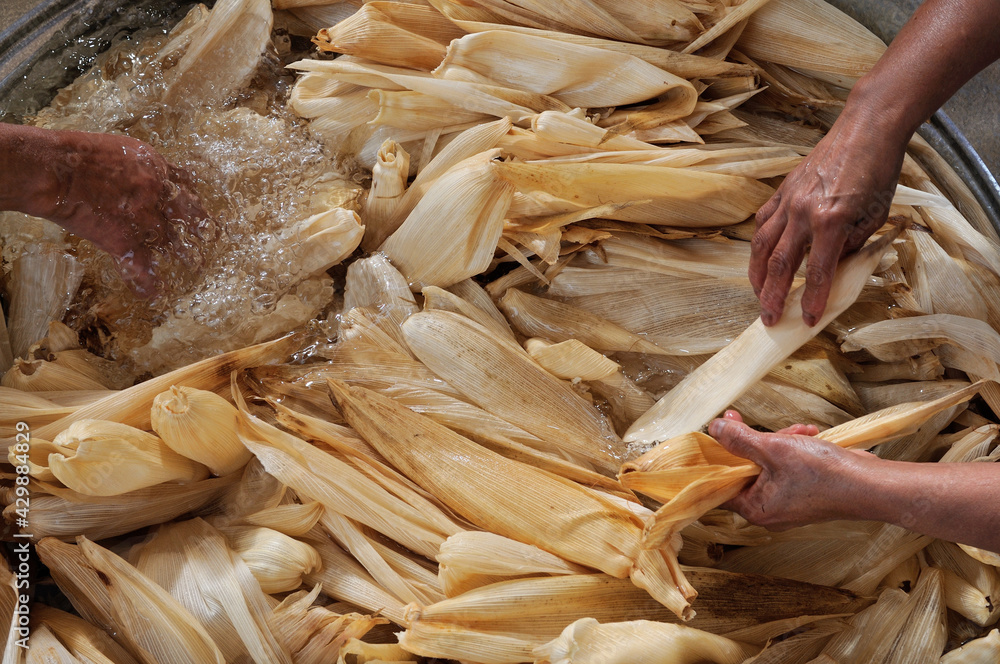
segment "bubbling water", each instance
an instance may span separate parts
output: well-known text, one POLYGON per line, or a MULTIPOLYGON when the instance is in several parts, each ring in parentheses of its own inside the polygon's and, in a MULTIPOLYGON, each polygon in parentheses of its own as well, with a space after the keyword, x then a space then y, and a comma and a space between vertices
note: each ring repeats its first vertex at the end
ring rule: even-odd
POLYGON ((70 245, 87 272, 66 320, 96 352, 127 365, 135 375, 156 374, 287 331, 327 313, 336 288, 329 276, 302 274, 294 245, 281 240, 295 223, 334 206, 354 207, 362 190, 344 174, 336 159, 284 106, 290 82, 275 57, 265 55, 249 88, 224 108, 169 108, 158 102, 165 87, 164 71, 173 64, 160 53, 168 37, 160 32, 141 40, 118 43, 97 60, 88 72, 58 94, 52 104, 38 113, 34 123, 42 127, 125 134, 148 143, 172 163, 187 172, 208 216, 189 224, 173 223, 167 239, 154 253, 154 272, 162 284, 161 295, 149 301, 137 298, 122 281, 113 259, 84 240, 74 239, 70 245))

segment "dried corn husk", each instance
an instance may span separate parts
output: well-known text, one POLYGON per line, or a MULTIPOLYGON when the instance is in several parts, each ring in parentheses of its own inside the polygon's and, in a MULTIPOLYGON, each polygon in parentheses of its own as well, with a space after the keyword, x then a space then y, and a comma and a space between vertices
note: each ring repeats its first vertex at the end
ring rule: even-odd
MULTIPOLYGON (((310 592, 302 591, 289 595, 273 611, 268 620, 270 628, 291 653, 295 664, 323 664, 355 651, 347 646, 366 634, 374 626, 387 623, 385 619, 351 613, 340 615, 320 606, 313 606, 321 588, 317 586, 310 592)), ((366 661, 359 658, 359 662, 366 661)))
POLYGON ((525 347, 530 356, 544 368, 557 377, 567 380, 601 381, 619 372, 620 368, 618 364, 574 339, 554 344, 544 339, 532 338, 525 341, 525 347))
POLYGON ((620 449, 617 437, 603 419, 567 385, 539 367, 524 350, 510 342, 499 338, 477 323, 451 312, 431 311, 411 316, 402 327, 409 347, 425 365, 477 405, 550 443, 571 458, 583 459, 597 468, 607 471, 615 468, 620 449))
POLYGON ((60 451, 49 454, 48 465, 53 475, 68 488, 88 496, 114 496, 167 482, 196 482, 208 476, 207 468, 172 451, 156 436, 123 424, 97 420, 79 420, 56 436, 52 442, 60 451))
POLYGON ((664 664, 681 664, 708 661, 723 664, 737 664, 757 652, 757 648, 686 626, 646 621, 601 624, 593 618, 585 618, 568 625, 559 638, 535 650, 536 661, 545 664, 632 663, 654 652, 659 654, 655 660, 664 664))
POLYGON ((317 571, 322 565, 320 556, 311 546, 270 528, 256 527, 230 526, 221 528, 234 552, 242 558, 264 592, 270 594, 293 591, 301 586, 303 575, 317 571))
POLYGON ((501 179, 495 162, 496 152, 490 150, 458 164, 436 181, 398 229, 386 240, 381 249, 416 290, 427 285, 446 287, 482 272, 488 267, 501 234, 505 216, 513 194, 513 187, 501 179))
MULTIPOLYGON (((516 337, 501 313, 497 319, 498 311, 491 301, 492 311, 482 309, 451 292, 432 286, 428 286, 421 291, 424 298, 424 310, 429 311, 437 310, 454 312, 478 323, 484 327, 516 343, 516 337)), ((466 283, 472 283, 471 280, 465 280, 466 283)))
POLYGON ((104 631, 75 615, 36 602, 31 608, 32 617, 36 625, 45 625, 73 655, 85 662, 93 662, 97 664, 136 664, 136 659, 104 631))
POLYGON ((355 261, 348 267, 344 298, 344 311, 348 312, 355 307, 364 307, 382 311, 386 309, 399 308, 403 314, 416 313, 419 309, 405 279, 383 254, 377 253, 367 258, 355 261))
POLYGON ((163 102, 174 105, 218 105, 249 82, 269 42, 273 19, 269 0, 224 0, 215 5, 205 20, 201 21, 185 36, 190 42, 178 63, 169 70, 163 102))
MULTIPOLYGON (((369 98, 377 107, 377 114, 370 121, 371 126, 386 126, 409 131, 424 131, 439 130, 474 123, 482 123, 490 120, 491 116, 484 113, 464 109, 447 100, 427 94, 407 90, 395 91, 377 89, 369 91, 369 98)), ((411 173, 422 168, 425 161, 422 157, 420 163, 414 162, 409 169, 411 173)), ((425 138, 425 148, 430 143, 436 142, 425 138)))
MULTIPOLYGON (((549 214, 569 212, 612 202, 652 201, 629 206, 609 214, 609 218, 624 221, 688 227, 720 226, 741 222, 756 211, 774 192, 769 186, 748 178, 664 167, 629 164, 517 163, 498 164, 500 175, 524 194, 545 197, 544 208, 549 214)), ((511 209, 512 216, 526 216, 516 203, 511 209)))
POLYGON ((13 262, 8 279, 9 314, 6 324, 12 356, 16 358, 25 356, 30 346, 45 336, 50 321, 62 319, 79 286, 83 276, 83 268, 74 257, 50 245, 35 245, 13 262))
POLYGON ((772 0, 752 15, 737 44, 738 48, 751 58, 786 65, 825 81, 848 88, 874 65, 885 50, 885 45, 859 23, 831 5, 820 0, 772 0))
POLYGON ((99 390, 106 389, 105 385, 93 377, 63 363, 56 363, 38 359, 30 360, 15 358, 13 366, 0 378, 0 385, 11 388, 29 392, 38 391, 99 390))
POLYGON ((304 277, 323 272, 350 256, 360 243, 365 231, 360 218, 356 212, 340 207, 335 207, 323 212, 319 213, 291 226, 280 241, 288 247, 295 261, 298 272, 304 277))
POLYGON ((901 664, 905 662, 932 661, 943 651, 948 635, 946 623, 944 596, 941 570, 929 566, 922 573, 909 601, 914 607, 886 659, 887 664, 901 664))
POLYGON ((450 70, 456 67, 468 69, 499 83, 510 87, 552 96, 572 107, 586 108, 624 105, 641 102, 662 95, 668 96, 676 109, 676 118, 684 117, 693 110, 697 96, 693 86, 685 80, 630 55, 509 31, 487 31, 467 35, 452 42, 444 60, 434 74, 448 78, 450 70), (594 86, 593 71, 602 70, 602 85, 594 86))
POLYGON ((239 440, 236 432, 238 413, 233 405, 215 393, 188 387, 171 386, 169 390, 160 394, 154 399, 151 414, 151 426, 167 446, 175 452, 205 465, 216 475, 224 475, 234 472, 246 464, 252 456, 239 440))
POLYGON ((958 648, 945 654, 940 660, 941 664, 992 664, 1000 655, 1000 631, 993 629, 987 636, 970 641, 958 648))
MULTIPOLYGON (((49 496, 36 492, 32 499, 32 517, 26 532, 32 533, 36 538, 49 537, 71 540, 79 534, 99 540, 124 534, 140 528, 165 522, 202 507, 220 495, 239 478, 235 474, 225 477, 208 479, 198 482, 183 484, 164 483, 156 486, 106 498, 91 497, 47 484, 42 487, 49 496)), ((8 506, 4 517, 11 518, 12 512, 8 506)))
POLYGON ((248 515, 243 520, 247 524, 275 530, 291 537, 304 535, 312 529, 318 521, 323 511, 323 505, 316 501, 304 504, 295 503, 278 505, 261 510, 248 515))
POLYGON ((368 193, 363 210, 366 229, 364 234, 369 235, 374 232, 372 227, 381 225, 390 217, 406 189, 406 183, 410 168, 410 156, 395 140, 387 139, 379 149, 375 166, 372 173, 372 185, 368 193))
MULTIPOLYGON (((541 139, 558 143, 610 150, 641 150, 654 149, 653 145, 624 136, 611 134, 609 131, 597 126, 585 118, 578 117, 575 112, 565 113, 554 111, 546 111, 537 115, 531 122, 532 132, 541 139)), ((682 116, 687 114, 680 110, 673 110, 682 116)))
POLYGON ((981 626, 993 625, 1000 616, 1000 607, 995 606, 993 599, 1000 594, 1000 574, 995 567, 972 558, 957 545, 939 540, 931 543, 927 550, 928 559, 933 566, 940 568, 943 574, 945 601, 949 607, 981 626))
POLYGON ((337 404, 356 431, 413 480, 442 499, 445 504, 474 523, 493 532, 538 546, 573 562, 601 569, 619 577, 631 576, 633 582, 649 591, 659 601, 686 618, 693 617, 685 595, 694 593, 676 565, 670 566, 665 557, 674 555, 671 551, 639 553, 637 549, 639 531, 634 517, 595 493, 522 464, 507 460, 373 392, 330 381, 330 387, 337 404))
POLYGON ((685 432, 698 430, 742 394, 746 387, 760 379, 775 365, 815 335, 854 302, 866 280, 881 258, 888 243, 895 237, 894 233, 885 236, 843 261, 838 269, 824 316, 811 329, 801 319, 801 287, 790 294, 781 320, 772 328, 765 328, 759 319, 733 342, 685 379, 645 415, 634 423, 625 436, 626 442, 647 444, 685 432), (739 380, 734 380, 734 367, 745 366, 739 380), (711 385, 712 400, 705 399, 706 385, 711 385), (724 374, 728 378, 720 383, 716 378, 724 374))
POLYGON ((4 313, 0 307, 0 373, 5 373, 9 370, 13 363, 14 357, 12 350, 9 333, 4 313))
POLYGON ((444 57, 447 43, 464 33, 430 7, 414 4, 390 2, 377 2, 364 4, 360 10, 332 27, 320 30, 314 40, 320 51, 343 53, 365 58, 378 63, 415 69, 430 70, 438 66, 444 57))

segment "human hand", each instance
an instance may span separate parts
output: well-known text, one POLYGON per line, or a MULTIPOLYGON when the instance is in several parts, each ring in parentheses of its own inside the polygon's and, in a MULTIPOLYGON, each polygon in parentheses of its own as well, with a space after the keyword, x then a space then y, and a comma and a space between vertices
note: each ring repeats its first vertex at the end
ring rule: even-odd
POLYGON ((854 517, 852 500, 849 495, 850 478, 864 463, 878 463, 877 458, 869 453, 847 450, 813 437, 819 432, 813 425, 795 425, 775 433, 761 433, 747 426, 737 412, 731 410, 709 424, 709 433, 729 452, 750 460, 761 467, 761 472, 749 486, 722 507, 739 513, 751 523, 773 530, 783 530, 811 523, 854 517))
POLYGON ((160 288, 154 269, 154 256, 157 251, 169 251, 176 234, 174 224, 190 224, 206 216, 187 173, 169 163, 148 144, 125 136, 69 131, 47 132, 39 157, 44 165, 44 176, 34 178, 35 192, 25 198, 21 211, 53 221, 73 233, 90 241, 113 257, 125 281, 136 294, 146 298, 155 295, 160 288))
POLYGON ((885 223, 898 179, 905 151, 906 137, 845 109, 840 118, 804 161, 789 174, 769 201, 756 214, 757 229, 752 239, 749 278, 760 301, 762 322, 767 326, 774 325, 781 317, 790 286, 809 245, 805 289, 802 299, 803 321, 814 326, 824 312, 837 264, 842 256, 861 247, 869 236, 885 223))

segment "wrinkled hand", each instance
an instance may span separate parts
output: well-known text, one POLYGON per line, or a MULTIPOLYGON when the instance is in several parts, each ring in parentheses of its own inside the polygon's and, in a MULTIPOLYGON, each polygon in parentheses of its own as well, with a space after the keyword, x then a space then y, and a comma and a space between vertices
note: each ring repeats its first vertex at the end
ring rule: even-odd
POLYGON ((709 433, 729 452, 752 461, 763 469, 756 479, 736 497, 721 507, 739 513, 751 523, 773 530, 784 530, 801 525, 850 517, 844 488, 847 483, 843 479, 860 464, 878 460, 870 453, 847 450, 813 437, 819 432, 813 425, 795 425, 775 433, 761 433, 744 424, 739 414, 730 410, 710 424, 709 433))
POLYGON ((845 112, 807 158, 789 174, 770 200, 756 214, 757 229, 752 239, 749 278, 760 301, 762 322, 770 327, 780 319, 791 284, 810 244, 805 290, 802 300, 803 320, 810 326, 815 325, 824 312, 837 263, 842 256, 861 247, 869 236, 885 223, 901 168, 906 142, 890 136, 877 127, 851 117, 845 112))
POLYGON ((56 132, 45 179, 40 190, 25 207, 24 212, 51 220, 73 233, 87 239, 113 256, 126 283, 140 296, 149 297, 158 291, 157 279, 152 269, 154 251, 168 246, 173 236, 172 223, 188 223, 206 215, 186 173, 172 165, 145 143, 125 136, 79 132, 56 132))

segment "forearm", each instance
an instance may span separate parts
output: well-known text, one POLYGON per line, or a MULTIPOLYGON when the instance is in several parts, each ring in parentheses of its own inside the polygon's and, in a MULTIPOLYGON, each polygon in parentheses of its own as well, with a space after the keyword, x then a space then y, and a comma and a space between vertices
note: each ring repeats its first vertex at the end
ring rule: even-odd
POLYGON ((992 463, 914 463, 887 461, 872 457, 850 464, 841 483, 843 495, 838 498, 845 512, 842 518, 881 521, 901 526, 919 533, 1000 553, 1000 465, 992 463))
POLYGON ((858 82, 849 97, 845 111, 846 117, 856 121, 870 123, 889 140, 902 143, 969 79, 1000 56, 1000 4, 995 0, 927 0, 900 31, 876 66, 858 82))
POLYGON ((29 126, 0 123, 0 210, 7 210, 32 213, 38 199, 46 195, 53 181, 54 156, 58 150, 57 133, 29 126))

